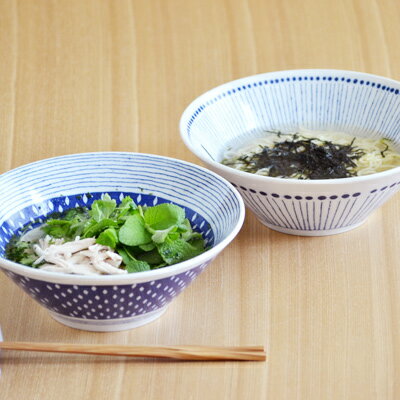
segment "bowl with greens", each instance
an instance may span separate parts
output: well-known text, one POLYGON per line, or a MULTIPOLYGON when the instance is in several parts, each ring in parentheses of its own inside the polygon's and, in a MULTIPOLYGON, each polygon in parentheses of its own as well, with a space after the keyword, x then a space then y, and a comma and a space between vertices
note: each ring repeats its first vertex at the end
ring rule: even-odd
POLYGON ((68 155, 39 161, 19 167, 0 176, 0 269, 29 295, 48 310, 54 319, 73 328, 96 331, 113 331, 133 328, 153 321, 164 313, 171 301, 183 291, 234 238, 240 230, 244 217, 244 204, 238 192, 223 178, 199 166, 171 158, 139 153, 102 152, 68 155))
POLYGON ((271 72, 247 77, 223 84, 201 95, 186 108, 180 120, 181 136, 188 148, 212 170, 227 179, 239 190, 246 204, 263 224, 276 231, 295 235, 320 236, 341 233, 357 227, 400 189, 400 82, 371 74, 349 71, 315 69, 271 72))

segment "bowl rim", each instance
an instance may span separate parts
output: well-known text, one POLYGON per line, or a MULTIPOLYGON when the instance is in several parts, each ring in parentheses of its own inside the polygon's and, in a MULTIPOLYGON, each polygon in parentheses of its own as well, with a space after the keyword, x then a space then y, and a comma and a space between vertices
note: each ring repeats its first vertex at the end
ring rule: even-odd
POLYGON ((350 77, 357 77, 372 78, 378 81, 392 84, 396 86, 400 89, 400 82, 393 79, 369 73, 350 70, 332 69, 292 69, 288 70, 280 70, 251 75, 247 76, 223 83, 201 94, 189 103, 182 114, 179 122, 180 134, 181 138, 190 151, 206 164, 210 166, 216 170, 220 170, 243 179, 251 179, 252 182, 260 184, 278 184, 283 186, 287 186, 295 184, 307 187, 314 187, 321 184, 329 186, 353 183, 361 183, 370 182, 395 175, 400 174, 400 166, 392 168, 388 170, 367 175, 344 178, 305 180, 291 178, 283 178, 258 175, 238 170, 234 168, 226 166, 210 158, 205 157, 203 153, 198 151, 191 141, 187 133, 187 122, 195 110, 210 97, 214 97, 216 94, 235 86, 256 80, 267 77, 286 75, 290 76, 299 74, 300 73, 306 76, 312 76, 318 74, 342 75, 344 74, 350 77))
POLYGON ((124 275, 88 275, 66 274, 55 272, 44 271, 19 264, 0 256, 0 270, 2 269, 32 279, 55 283, 78 285, 97 285, 101 286, 110 285, 126 285, 158 280, 176 275, 201 266, 203 264, 210 261, 215 257, 234 239, 241 229, 245 218, 245 207, 243 199, 239 193, 225 178, 206 168, 190 162, 171 157, 148 153, 132 152, 110 151, 100 151, 98 152, 74 153, 42 159, 16 167, 0 175, 0 177, 11 174, 15 171, 36 164, 51 160, 64 159, 72 156, 91 155, 96 155, 100 156, 109 154, 116 155, 120 154, 129 155, 138 155, 178 162, 199 170, 220 182, 230 191, 238 201, 239 209, 239 215, 232 231, 219 243, 203 253, 195 257, 173 265, 154 270, 123 274, 124 275))

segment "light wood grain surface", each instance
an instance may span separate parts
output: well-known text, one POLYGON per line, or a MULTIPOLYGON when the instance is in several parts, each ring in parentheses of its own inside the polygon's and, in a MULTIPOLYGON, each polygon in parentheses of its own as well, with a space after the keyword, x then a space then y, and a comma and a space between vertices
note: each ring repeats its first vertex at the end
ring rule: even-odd
MULTIPOLYGON (((398 194, 358 229, 336 236, 316 238, 295 237, 274 232, 259 224, 250 212, 238 237, 174 303, 160 319, 144 327, 117 333, 90 333, 66 328, 50 318, 46 311, 0 274, 0 322, 6 340, 74 343, 150 345, 188 344, 207 345, 265 345, 268 362, 183 362, 123 359, 112 357, 3 352, 1 361, 0 400, 93 399, 252 399, 295 400, 346 399, 400 399, 400 297, 399 244, 400 198, 398 194)), ((179 139, 178 120, 187 103, 204 91, 230 80, 255 73, 294 68, 332 68, 358 70, 400 79, 400 54, 399 50, 400 2, 396 0, 114 0, 0 0, 0 173, 28 162, 62 154, 106 150, 137 151, 165 155, 199 163, 179 139)))

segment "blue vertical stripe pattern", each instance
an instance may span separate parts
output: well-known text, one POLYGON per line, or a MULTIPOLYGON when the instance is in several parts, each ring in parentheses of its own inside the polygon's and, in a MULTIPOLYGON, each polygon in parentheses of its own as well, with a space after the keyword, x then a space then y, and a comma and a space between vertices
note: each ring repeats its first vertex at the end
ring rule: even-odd
POLYGON ((256 215, 262 223, 273 228, 281 228, 294 231, 323 231, 327 232, 357 225, 364 221, 369 214, 381 205, 400 189, 400 180, 394 184, 362 193, 358 192, 350 194, 344 193, 336 194, 332 193, 318 196, 301 196, 283 195, 276 193, 261 192, 234 184, 242 196, 246 204, 256 215))
POLYGON ((356 136, 376 138, 384 137, 392 140, 400 151, 400 82, 373 75, 349 71, 329 70, 295 70, 268 73, 248 77, 224 84, 200 96, 187 107, 180 121, 181 136, 190 149, 214 170, 235 184, 248 206, 265 225, 290 233, 326 234, 347 229, 360 224, 374 210, 390 198, 399 188, 400 168, 395 168, 391 174, 375 174, 361 183, 357 179, 352 182, 338 183, 328 186, 321 183, 320 191, 305 182, 298 182, 298 194, 292 186, 288 191, 280 178, 265 178, 263 182, 243 175, 228 172, 218 164, 228 147, 235 147, 260 136, 266 129, 292 132, 302 129, 346 132, 356 136))
POLYGON ((131 195, 137 204, 152 205, 167 201, 185 207, 186 213, 207 238, 210 245, 218 244, 232 231, 240 218, 240 199, 234 189, 223 178, 195 165, 164 157, 135 153, 110 153, 92 153, 71 155, 44 160, 17 168, 0 176, 0 256, 4 256, 5 247, 10 237, 29 222, 40 221, 49 213, 60 212, 72 207, 88 205, 95 199, 105 193, 109 193, 118 200, 120 194, 131 195))

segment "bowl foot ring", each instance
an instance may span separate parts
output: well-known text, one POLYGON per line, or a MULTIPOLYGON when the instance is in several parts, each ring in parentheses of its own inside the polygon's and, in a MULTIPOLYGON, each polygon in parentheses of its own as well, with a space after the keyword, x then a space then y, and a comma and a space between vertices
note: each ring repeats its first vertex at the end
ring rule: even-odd
POLYGON ((135 328, 152 322, 162 316, 168 307, 164 306, 163 308, 144 314, 126 318, 108 319, 86 319, 67 316, 59 314, 54 312, 50 312, 51 317, 60 323, 72 328, 81 330, 101 332, 109 332, 127 330, 135 328))

